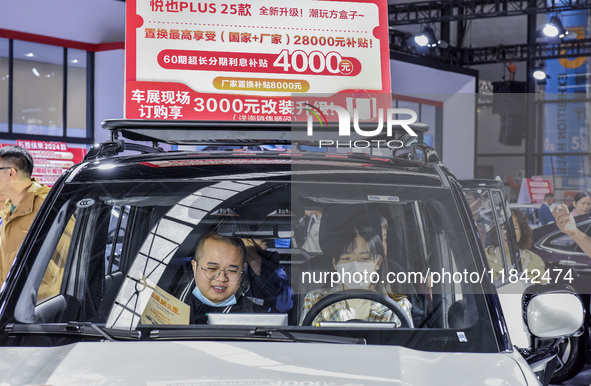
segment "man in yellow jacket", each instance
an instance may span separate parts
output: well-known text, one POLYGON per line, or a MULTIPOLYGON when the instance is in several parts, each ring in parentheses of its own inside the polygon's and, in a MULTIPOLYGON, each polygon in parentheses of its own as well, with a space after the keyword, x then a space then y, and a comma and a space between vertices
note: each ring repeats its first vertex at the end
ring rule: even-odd
POLYGON ((0 213, 2 220, 0 227, 0 285, 5 281, 10 268, 15 259, 18 250, 50 188, 40 184, 31 177, 33 170, 33 159, 29 152, 17 146, 0 147, 0 194, 4 195, 7 199, 0 213))

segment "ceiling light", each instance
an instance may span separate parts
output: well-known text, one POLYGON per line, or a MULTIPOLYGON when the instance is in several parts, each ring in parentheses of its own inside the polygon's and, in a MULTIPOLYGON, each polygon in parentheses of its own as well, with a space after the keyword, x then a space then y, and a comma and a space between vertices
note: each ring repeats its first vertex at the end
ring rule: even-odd
POLYGON ((536 80, 536 83, 539 84, 545 85, 546 83, 546 79, 549 79, 550 77, 545 71, 542 65, 539 65, 534 68, 532 75, 536 80))
POLYGON ((30 52, 28 53, 27 53, 23 56, 30 57, 34 57, 35 55, 34 53, 30 52))
POLYGON ((32 68, 32 71, 35 76, 40 77, 40 74, 36 68, 32 68))
POLYGON ((552 38, 556 37, 561 39, 566 37, 570 33, 563 26, 561 20, 556 16, 552 16, 547 24, 543 27, 542 31, 545 36, 552 38))
POLYGON ((423 34, 421 34, 414 37, 415 44, 416 43, 420 46, 427 46, 427 45, 429 41, 427 36, 423 34))
POLYGON ((541 80, 546 79, 547 75, 543 70, 538 69, 533 72, 533 77, 538 80, 541 80))
POLYGON ((546 24, 543 28, 543 32, 546 36, 551 37, 557 37, 559 32, 558 29, 555 25, 551 24, 546 24))
POLYGON ((418 46, 423 47, 427 47, 432 48, 437 46, 442 41, 437 40, 435 36, 433 28, 427 25, 422 32, 414 37, 414 41, 418 46))

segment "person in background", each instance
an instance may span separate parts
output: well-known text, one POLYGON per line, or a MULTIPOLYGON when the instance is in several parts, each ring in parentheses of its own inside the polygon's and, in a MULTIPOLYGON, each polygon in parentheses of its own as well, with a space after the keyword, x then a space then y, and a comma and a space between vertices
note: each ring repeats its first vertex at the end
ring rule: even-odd
POLYGON ((518 242, 520 258, 522 267, 530 279, 536 278, 539 279, 544 274, 545 264, 539 255, 529 250, 533 244, 533 239, 532 230, 525 214, 518 210, 511 210, 512 218, 516 236, 518 242))
POLYGON ((32 176, 34 163, 31 154, 19 146, 7 146, 0 148, 0 194, 6 196, 4 207, 0 212, 2 223, 0 227, 0 285, 4 282, 15 259, 18 250, 50 188, 37 182, 32 176))
POLYGON ((538 218, 541 224, 541 225, 545 225, 555 220, 552 214, 551 207, 553 203, 554 205, 555 199, 553 193, 546 193, 543 200, 538 212, 538 218))
POLYGON ((297 248, 301 248, 308 252, 322 252, 319 243, 319 231, 322 215, 322 211, 318 209, 306 209, 304 215, 294 227, 295 238, 294 236, 294 246, 297 248))
POLYGON ((579 192, 574 196, 572 204, 571 213, 573 217, 579 216, 580 215, 589 213, 591 206, 591 200, 587 192, 579 192))
POLYGON ((213 232, 209 232, 200 237, 197 243, 195 255, 191 262, 195 280, 195 286, 192 290, 192 295, 188 301, 190 308, 190 323, 201 324, 207 323, 208 313, 246 313, 261 312, 260 308, 245 296, 241 288, 242 278, 245 260, 245 249, 241 240, 237 238, 232 238, 219 235, 213 232))
POLYGON ((481 242, 484 247, 490 246, 491 242, 489 233, 491 228, 492 220, 486 216, 482 213, 483 205, 483 200, 478 191, 474 190, 464 192, 471 209, 478 231, 481 242))
POLYGON ((246 267, 245 271, 249 285, 245 292, 247 297, 266 311, 284 313, 289 311, 293 305, 293 290, 290 284, 286 273, 279 260, 280 255, 276 252, 271 252, 267 250, 267 241, 262 239, 242 239, 246 250, 246 267))

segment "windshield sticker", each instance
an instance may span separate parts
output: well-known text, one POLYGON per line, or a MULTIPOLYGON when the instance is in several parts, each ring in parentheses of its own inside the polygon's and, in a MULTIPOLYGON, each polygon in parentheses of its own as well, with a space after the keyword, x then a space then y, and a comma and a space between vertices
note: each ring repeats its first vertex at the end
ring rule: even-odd
POLYGON ((460 342, 466 342, 468 341, 466 336, 464 332, 459 331, 458 333, 457 331, 457 335, 460 342))
POLYGON ((395 202, 399 202, 400 200, 398 196, 393 196, 373 195, 368 195, 368 200, 371 201, 380 201, 395 202))
POLYGON ((83 199, 77 202, 76 205, 79 208, 87 208, 93 206, 95 202, 94 200, 90 198, 85 198, 87 199, 83 199))

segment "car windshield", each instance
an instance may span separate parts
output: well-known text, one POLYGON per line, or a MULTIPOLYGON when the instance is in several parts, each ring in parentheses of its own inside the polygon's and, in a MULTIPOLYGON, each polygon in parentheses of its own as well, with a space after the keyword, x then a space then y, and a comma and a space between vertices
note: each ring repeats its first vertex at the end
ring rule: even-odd
POLYGON ((15 311, 15 323, 92 323, 110 330, 140 331, 154 339, 193 339, 208 331, 228 340, 231 330, 247 324, 252 338, 255 325, 267 339, 266 330, 305 333, 308 338, 326 336, 356 339, 368 344, 389 344, 430 351, 493 352, 500 350, 490 312, 490 279, 475 245, 467 236, 471 224, 459 216, 462 208, 448 186, 427 181, 424 186, 384 183, 390 179, 405 179, 403 172, 382 172, 357 184, 314 171, 292 171, 238 172, 203 177, 200 169, 192 176, 154 180, 136 175, 134 179, 65 183, 40 231, 62 237, 47 237, 33 244, 30 254, 36 257, 15 311), (220 260, 195 259, 198 239, 207 233, 244 242, 247 255, 254 252, 260 259, 247 259, 246 267, 220 260), (220 293, 236 288, 234 299, 217 299, 227 307, 211 309, 200 318, 194 304, 210 291, 220 293), (253 306, 242 313, 232 312, 232 301, 244 296, 253 306), (320 300, 346 289, 344 297, 314 308, 320 300), (215 284, 205 289, 195 283, 201 276, 215 284), (32 291, 37 291, 36 301, 29 305, 32 291))

